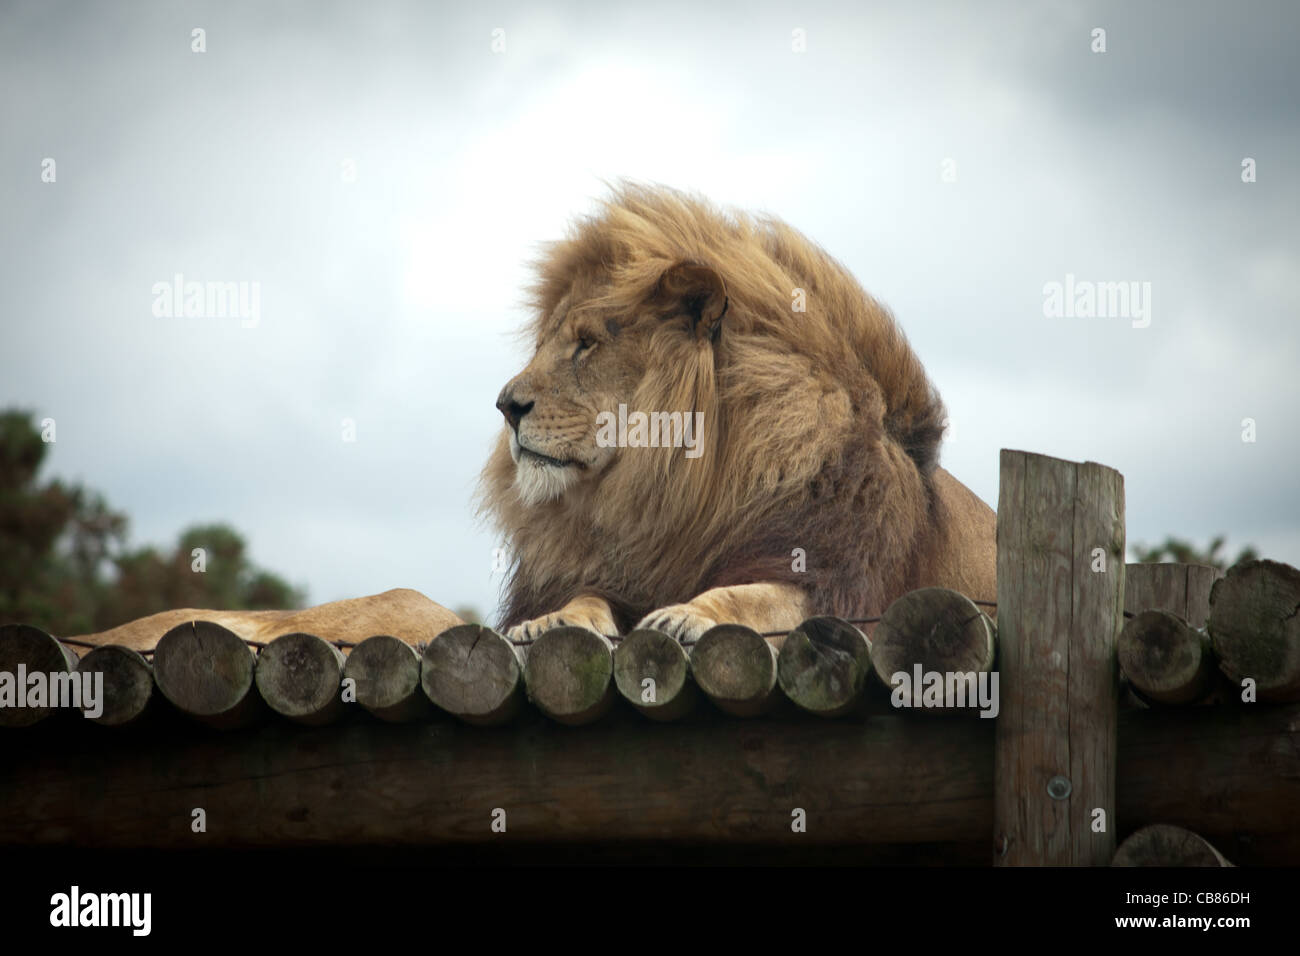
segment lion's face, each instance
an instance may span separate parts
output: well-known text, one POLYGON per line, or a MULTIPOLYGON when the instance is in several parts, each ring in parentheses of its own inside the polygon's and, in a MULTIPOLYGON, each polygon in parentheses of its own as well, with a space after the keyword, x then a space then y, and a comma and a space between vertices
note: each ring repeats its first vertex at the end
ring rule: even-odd
POLYGON ((566 301, 557 306, 558 322, 552 323, 528 365, 505 385, 496 402, 505 417, 510 453, 515 465, 515 484, 523 503, 534 505, 556 499, 580 485, 596 483, 618 455, 618 447, 605 447, 597 441, 597 417, 603 412, 612 412, 630 401, 647 370, 646 332, 625 318, 613 316, 566 301))
MULTIPOLYGON (((696 420, 699 391, 691 388, 691 402, 661 386, 691 381, 690 369, 700 363, 712 367, 711 349, 727 306, 726 286, 714 270, 693 262, 680 262, 663 269, 643 296, 631 300, 608 297, 609 277, 582 276, 541 321, 537 351, 525 369, 506 384, 496 402, 505 417, 516 492, 524 505, 533 506, 592 487, 604 479, 625 455, 621 441, 647 451, 636 439, 636 417, 647 415, 649 454, 670 455, 682 446, 688 459, 699 454, 701 425, 696 420)), ((656 464, 645 458, 626 467, 656 464)))

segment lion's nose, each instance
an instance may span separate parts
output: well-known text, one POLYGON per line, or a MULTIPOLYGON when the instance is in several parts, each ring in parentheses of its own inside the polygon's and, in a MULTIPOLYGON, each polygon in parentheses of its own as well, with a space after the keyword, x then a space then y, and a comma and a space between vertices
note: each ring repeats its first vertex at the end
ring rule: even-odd
POLYGON ((521 403, 516 400, 511 385, 507 384, 502 390, 496 401, 496 407, 501 411, 511 428, 517 430, 521 419, 533 408, 534 402, 521 403))

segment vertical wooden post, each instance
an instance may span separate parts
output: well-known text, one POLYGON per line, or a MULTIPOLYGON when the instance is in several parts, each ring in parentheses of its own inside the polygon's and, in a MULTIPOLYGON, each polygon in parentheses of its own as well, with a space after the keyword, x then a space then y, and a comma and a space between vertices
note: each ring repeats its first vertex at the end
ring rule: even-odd
POLYGON ((1210 566, 1190 564, 1157 563, 1153 564, 1127 564, 1126 569, 1125 592, 1125 611, 1135 615, 1147 610, 1162 610, 1177 615, 1193 628, 1204 628, 1209 614, 1209 596, 1214 582, 1223 575, 1223 571, 1210 566))
POLYGON ((1078 463, 1007 449, 1001 451, 997 565, 1001 710, 996 727, 994 865, 1109 865, 1115 851, 1115 775, 1118 673, 1115 643, 1123 622, 1125 536, 1123 478, 1117 471, 1092 462, 1078 463))

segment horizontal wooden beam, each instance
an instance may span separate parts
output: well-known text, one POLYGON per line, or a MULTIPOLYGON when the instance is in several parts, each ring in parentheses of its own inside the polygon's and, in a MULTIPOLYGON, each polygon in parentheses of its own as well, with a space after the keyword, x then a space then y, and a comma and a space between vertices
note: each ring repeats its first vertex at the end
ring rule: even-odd
MULTIPOLYGON (((5 759, 0 771, 0 846, 208 847, 375 846, 505 846, 509 845, 654 843, 685 846, 862 847, 862 862, 907 859, 904 844, 951 847, 953 863, 988 860, 993 816, 993 720, 943 718, 918 720, 892 714, 836 722, 800 715, 739 721, 705 707, 670 725, 648 721, 620 701, 604 721, 578 728, 561 726, 530 709, 508 728, 471 727, 446 715, 420 723, 386 724, 355 710, 331 727, 304 727, 273 719, 243 731, 221 732, 200 728, 170 712, 154 716, 146 730, 102 730, 68 714, 5 737, 5 759), (193 810, 205 810, 206 833, 192 832, 193 810), (497 811, 504 811, 505 833, 493 831, 497 811), (806 820, 803 833, 792 827, 801 809, 806 820)), ((1300 864, 1300 830, 1293 821, 1300 799, 1300 704, 1125 713, 1120 719, 1117 825, 1121 837, 1142 825, 1165 822, 1192 829, 1241 864, 1300 864)))

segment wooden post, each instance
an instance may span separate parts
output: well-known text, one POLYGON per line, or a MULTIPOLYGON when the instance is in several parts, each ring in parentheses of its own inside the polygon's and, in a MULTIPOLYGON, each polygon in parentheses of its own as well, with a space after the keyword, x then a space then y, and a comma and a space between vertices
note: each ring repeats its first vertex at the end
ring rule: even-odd
POLYGON ((1224 574, 1220 569, 1204 565, 1165 563, 1131 563, 1126 565, 1125 588, 1125 611, 1134 616, 1148 610, 1162 610, 1181 617, 1191 628, 1205 628, 1210 606, 1209 601, 1212 585, 1224 574))
POLYGON ((625 636, 616 647, 614 654, 614 680, 619 693, 642 714, 659 721, 672 721, 684 716, 693 706, 698 694, 689 671, 689 656, 677 640, 658 630, 638 629, 625 636))
POLYGON ((1001 705, 995 737, 994 865, 1108 865, 1115 852, 1115 778, 1118 674, 1115 643, 1122 624, 1125 538, 1123 476, 1097 463, 1078 463, 1006 449, 1001 452, 998 521, 998 616, 1001 705))
POLYGON ((339 649, 316 635, 298 632, 281 635, 269 643, 258 656, 255 677, 257 687, 263 699, 276 712, 298 723, 309 725, 324 725, 332 722, 343 714, 345 706, 342 700, 341 685, 344 657, 339 649))
POLYGON ((778 655, 778 681, 786 696, 803 710, 825 717, 837 717, 860 708, 871 669, 870 649, 865 635, 855 626, 836 617, 815 617, 805 621, 787 636, 778 655))
POLYGON ((356 701, 369 712, 382 720, 397 723, 413 720, 431 712, 431 702, 421 689, 421 657, 414 647, 397 637, 390 635, 375 635, 359 643, 346 658, 343 672, 344 680, 353 680, 355 687, 356 701))

